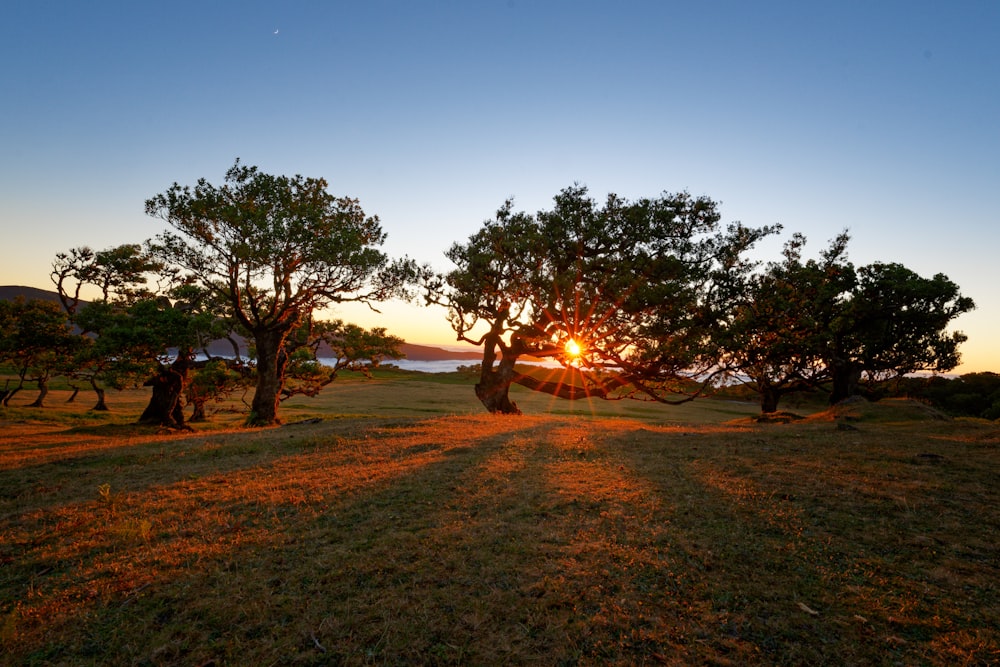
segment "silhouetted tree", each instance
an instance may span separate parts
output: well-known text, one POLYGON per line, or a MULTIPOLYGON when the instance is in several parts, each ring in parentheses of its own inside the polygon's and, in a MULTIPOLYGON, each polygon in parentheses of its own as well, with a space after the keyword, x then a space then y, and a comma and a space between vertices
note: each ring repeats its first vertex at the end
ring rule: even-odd
POLYGON ((897 263, 875 263, 858 269, 856 285, 851 291, 835 324, 826 360, 832 379, 831 404, 857 393, 862 376, 874 382, 922 371, 939 373, 953 370, 960 362, 959 345, 967 340, 966 334, 946 330, 955 318, 974 309, 973 299, 961 295, 958 286, 942 273, 928 279, 897 263))
POLYGON ((457 267, 428 285, 428 301, 446 306, 457 338, 483 347, 483 361, 476 395, 490 412, 520 413, 508 396, 511 382, 567 399, 586 397, 617 398, 631 396, 672 403, 690 400, 710 387, 719 374, 718 345, 713 342, 720 321, 726 318, 740 277, 752 268, 743 253, 773 229, 752 230, 735 223, 722 230, 716 202, 682 193, 629 202, 611 194, 603 205, 589 198, 585 187, 573 186, 555 196, 553 209, 536 214, 515 213, 510 200, 464 244, 454 244, 446 255, 457 267), (544 381, 516 371, 515 362, 525 355, 559 360, 568 369, 562 380, 544 381))
POLYGON ((831 367, 827 364, 834 330, 839 327, 846 300, 855 283, 855 269, 846 259, 847 234, 843 233, 834 239, 818 259, 803 260, 802 253, 807 239, 795 233, 783 248, 783 261, 769 263, 764 271, 749 277, 743 289, 743 297, 724 330, 724 364, 758 392, 763 413, 776 412, 781 397, 793 393, 818 389, 831 378, 831 367))
POLYGON ((958 346, 967 339, 963 333, 946 331, 953 319, 975 307, 971 299, 961 296, 958 287, 943 274, 928 280, 899 264, 874 263, 856 269, 847 259, 848 234, 844 232, 834 239, 818 260, 802 260, 805 237, 796 233, 784 248, 785 261, 771 264, 747 283, 745 302, 740 305, 728 329, 725 364, 747 379, 760 393, 762 412, 774 412, 783 394, 827 387, 831 404, 858 393, 861 381, 871 384, 920 371, 946 372, 959 364, 958 346))

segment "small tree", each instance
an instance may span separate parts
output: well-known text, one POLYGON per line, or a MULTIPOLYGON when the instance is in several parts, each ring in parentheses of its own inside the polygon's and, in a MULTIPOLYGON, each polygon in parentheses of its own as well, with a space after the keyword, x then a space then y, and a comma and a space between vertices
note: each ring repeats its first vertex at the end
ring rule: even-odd
POLYGON ((202 422, 207 420, 206 408, 209 401, 221 401, 244 384, 245 376, 224 359, 212 359, 207 361, 195 370, 185 388, 185 403, 193 408, 189 422, 202 422))
POLYGON ((148 288, 149 278, 163 268, 151 260, 138 244, 125 244, 96 252, 87 246, 78 247, 57 255, 50 275, 66 313, 81 338, 76 348, 76 355, 67 373, 72 377, 82 379, 89 383, 97 396, 97 402, 93 410, 107 411, 105 384, 121 388, 134 379, 131 374, 137 370, 121 360, 130 356, 129 352, 110 348, 114 340, 108 339, 98 344, 94 337, 98 329, 107 326, 107 320, 113 310, 122 311, 139 300, 153 298, 153 293, 148 288), (86 313, 82 312, 93 302, 104 304, 86 313), (84 298, 89 293, 94 294, 90 301, 84 298))
POLYGON ((227 303, 232 317, 252 337, 257 355, 257 382, 248 423, 264 426, 279 422, 278 407, 285 379, 282 351, 287 336, 316 310, 333 303, 356 301, 370 304, 402 293, 406 284, 418 277, 418 269, 410 260, 391 263, 379 249, 385 238, 377 217, 365 215, 357 200, 330 196, 325 179, 268 175, 238 161, 227 172, 223 186, 214 186, 202 178, 194 188, 176 184, 146 202, 146 212, 173 227, 148 245, 152 253, 182 276, 227 303))
POLYGON ((49 382, 53 376, 64 372, 70 364, 75 352, 81 341, 72 331, 63 310, 54 302, 36 299, 26 300, 20 297, 12 301, 0 301, 0 359, 12 364, 18 377, 18 383, 15 388, 6 392, 3 398, 4 406, 28 382, 36 382, 39 391, 38 396, 28 407, 42 407, 49 390, 49 382))
POLYGON ((341 371, 359 372, 369 377, 372 369, 377 367, 384 359, 399 359, 403 357, 400 347, 404 341, 400 338, 387 334, 385 328, 377 327, 370 330, 339 320, 329 321, 311 321, 290 334, 286 339, 284 353, 287 364, 285 368, 286 381, 282 391, 281 401, 296 395, 315 396, 326 386, 335 380, 341 371))

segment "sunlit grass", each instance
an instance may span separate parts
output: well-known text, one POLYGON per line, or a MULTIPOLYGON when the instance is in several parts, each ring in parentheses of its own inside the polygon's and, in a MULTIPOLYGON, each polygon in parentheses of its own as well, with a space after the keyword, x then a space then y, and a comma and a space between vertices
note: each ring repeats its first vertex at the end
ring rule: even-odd
MULTIPOLYGON (((129 427, 115 415, 105 427, 78 426, 69 414, 39 422, 17 406, 0 415, 0 522, 0 664, 118 664, 993 664, 1000 661, 998 571, 1000 432, 994 424, 859 416, 849 432, 821 419, 793 425, 729 424, 731 404, 705 404, 680 413, 652 405, 632 414, 600 414, 609 407, 574 407, 581 413, 494 417, 458 402, 468 386, 408 378, 346 383, 319 402, 287 405, 286 421, 325 416, 321 421, 261 430, 241 429, 238 414, 218 413, 210 429, 181 435, 129 427)), ((523 396, 526 405, 543 407, 540 397, 523 396)))

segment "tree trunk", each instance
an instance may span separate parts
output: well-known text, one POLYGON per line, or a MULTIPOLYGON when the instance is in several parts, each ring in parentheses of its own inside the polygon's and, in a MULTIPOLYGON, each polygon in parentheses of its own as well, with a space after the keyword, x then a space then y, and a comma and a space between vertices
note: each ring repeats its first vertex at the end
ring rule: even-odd
POLYGON ((178 356, 177 360, 169 366, 162 366, 159 373, 144 384, 152 387, 152 395, 149 403, 137 422, 143 424, 159 425, 175 428, 181 428, 185 426, 181 397, 185 387, 189 359, 185 356, 178 356))
POLYGON ((19 385, 12 389, 7 392, 3 399, 3 403, 4 407, 8 407, 10 401, 13 397, 16 394, 23 388, 19 385))
POLYGON ((75 400, 79 392, 79 387, 74 385, 70 385, 72 389, 72 393, 66 402, 69 403, 73 403, 75 400))
POLYGON ((514 351, 508 349, 503 352, 500 362, 496 368, 492 368, 491 360, 484 359, 481 375, 480 382, 475 385, 476 396, 490 413, 520 415, 522 413, 515 403, 509 399, 509 388, 515 377, 514 365, 519 355, 514 351))
POLYGON ((778 406, 781 396, 781 392, 777 391, 774 387, 769 386, 759 387, 761 402, 761 413, 765 414, 777 412, 778 406))
POLYGON ((255 332, 254 337, 257 355, 257 381, 254 395, 251 404, 251 411, 246 424, 253 426, 266 426, 279 424, 278 410, 284 378, 285 359, 282 348, 288 329, 280 330, 263 330, 255 332))
POLYGON ((853 364, 844 364, 832 366, 832 390, 829 399, 829 403, 833 405, 845 399, 858 394, 858 389, 861 376, 861 369, 853 364))
POLYGON ((206 409, 207 397, 202 396, 190 397, 188 401, 193 407, 192 414, 189 420, 191 422, 202 422, 207 421, 206 414, 206 409))
POLYGON ((36 398, 28 407, 35 407, 39 408, 44 407, 44 401, 49 391, 47 380, 40 379, 37 381, 39 392, 38 396, 36 398))
POLYGON ((100 387, 95 378, 91 377, 90 383, 97 396, 97 404, 91 409, 95 411, 110 411, 106 403, 106 392, 104 388, 100 387))

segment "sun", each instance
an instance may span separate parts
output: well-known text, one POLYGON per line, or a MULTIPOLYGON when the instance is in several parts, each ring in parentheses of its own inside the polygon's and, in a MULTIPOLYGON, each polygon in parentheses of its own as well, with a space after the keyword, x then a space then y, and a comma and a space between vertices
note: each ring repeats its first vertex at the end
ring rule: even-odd
POLYGON ((582 349, 579 343, 572 339, 571 339, 566 342, 564 348, 567 355, 574 358, 579 357, 582 353, 582 349))

